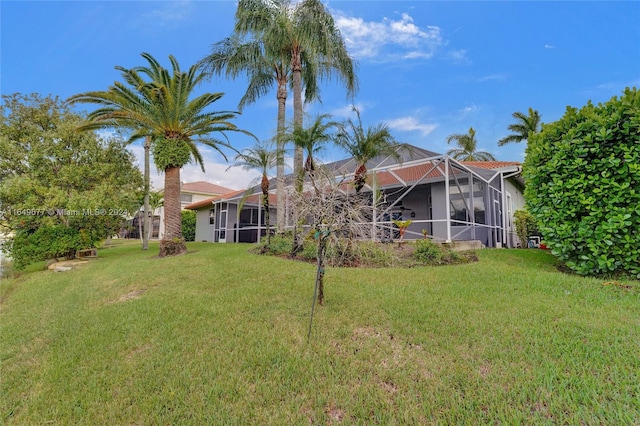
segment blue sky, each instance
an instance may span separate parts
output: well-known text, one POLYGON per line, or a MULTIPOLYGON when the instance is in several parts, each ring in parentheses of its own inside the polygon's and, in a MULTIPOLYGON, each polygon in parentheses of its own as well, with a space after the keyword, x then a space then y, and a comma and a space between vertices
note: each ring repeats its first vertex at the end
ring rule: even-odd
MULTIPOLYGON (((582 107, 589 99, 598 104, 620 94, 625 86, 640 86, 640 2, 597 2, 327 1, 328 6, 347 40, 348 49, 358 63, 359 90, 353 102, 360 108, 364 125, 388 124, 397 140, 442 153, 447 152, 446 136, 476 128, 480 149, 493 153, 500 160, 523 161, 525 144, 497 147, 497 140, 508 134, 507 126, 513 121, 511 113, 533 107, 541 113, 543 122, 553 122, 562 116, 567 106, 582 107)), ((139 53, 149 52, 169 68, 168 55, 173 53, 184 70, 209 53, 211 45, 231 34, 236 4, 231 1, 4 1, 0 2, 1 24, 0 88, 3 94, 18 92, 56 95, 64 99, 79 92, 104 90, 120 77, 116 64, 127 68, 145 64, 139 53)), ((228 167, 219 154, 204 149, 206 173, 191 164, 183 169, 183 181, 205 180, 235 189, 244 188, 256 175, 228 167)), ((275 91, 246 108, 235 123, 264 140, 271 138, 275 128, 276 106, 275 91)), ((351 102, 336 81, 321 85, 322 103, 307 104, 308 120, 319 113, 330 113, 340 120, 348 116, 351 102)), ((243 78, 233 81, 215 77, 199 90, 226 93, 214 106, 219 110, 234 110, 247 85, 243 78)), ((321 155, 325 162, 346 157, 340 149, 328 148, 321 155)), ((251 138, 233 135, 232 143, 238 150, 254 144, 251 138)), ((162 176, 153 172, 154 187, 162 188, 162 176)), ((132 145, 133 152, 140 157, 141 147, 132 145)))

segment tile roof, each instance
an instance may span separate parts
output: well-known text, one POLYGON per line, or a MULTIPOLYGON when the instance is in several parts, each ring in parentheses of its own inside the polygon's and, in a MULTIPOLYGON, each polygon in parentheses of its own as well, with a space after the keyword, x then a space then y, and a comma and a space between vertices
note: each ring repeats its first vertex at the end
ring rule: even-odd
POLYGON ((198 181, 196 182, 191 182, 182 184, 181 188, 181 192, 190 192, 195 193, 216 195, 223 194, 233 191, 233 190, 225 187, 204 181, 198 181))
MULTIPOLYGON (((250 190, 243 189, 245 190, 239 190, 233 191, 220 195, 209 198, 196 202, 190 204, 184 207, 186 209, 193 210, 197 210, 203 207, 210 206, 214 203, 213 202, 218 200, 222 201, 237 197, 250 190)), ((257 204, 262 202, 262 193, 251 195, 245 198, 244 202, 247 203, 257 204)), ((269 202, 271 206, 276 206, 277 198, 275 194, 269 194, 269 202)))

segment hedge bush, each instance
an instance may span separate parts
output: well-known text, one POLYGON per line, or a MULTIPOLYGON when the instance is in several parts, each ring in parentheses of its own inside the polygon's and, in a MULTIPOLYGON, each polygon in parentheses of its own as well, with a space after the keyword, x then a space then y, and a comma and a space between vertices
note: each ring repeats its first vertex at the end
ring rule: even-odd
POLYGON ((195 241, 196 227, 196 212, 189 210, 181 210, 182 222, 182 234, 185 241, 195 241))
POLYGON ((543 126, 542 131, 530 137, 524 167, 524 174, 526 182, 525 198, 530 211, 536 219, 546 244, 557 258, 577 273, 587 275, 609 275, 622 274, 640 278, 640 124, 640 94, 636 88, 627 88, 621 97, 614 97, 606 103, 595 106, 590 102, 580 110, 568 106, 564 116, 556 122, 543 126))

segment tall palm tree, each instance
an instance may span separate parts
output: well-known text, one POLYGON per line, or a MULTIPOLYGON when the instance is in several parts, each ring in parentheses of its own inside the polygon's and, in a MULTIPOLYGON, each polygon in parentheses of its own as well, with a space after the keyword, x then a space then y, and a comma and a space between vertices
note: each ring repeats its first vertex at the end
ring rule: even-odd
POLYGON ((521 112, 515 112, 511 115, 516 119, 516 123, 509 125, 508 128, 513 133, 503 138, 498 141, 498 146, 503 146, 513 142, 518 143, 528 139, 530 134, 534 134, 539 132, 541 124, 541 117, 538 111, 531 108, 528 109, 528 115, 521 112))
POLYGON ((381 124, 372 127, 364 128, 362 124, 360 113, 357 107, 352 106, 352 110, 356 113, 357 121, 354 122, 350 117, 346 123, 341 125, 338 132, 335 137, 335 142, 349 153, 357 163, 357 167, 355 171, 354 182, 355 190, 359 193, 366 183, 367 168, 366 163, 372 159, 380 155, 389 155, 399 158, 397 151, 399 145, 391 134, 387 125, 381 124))
POLYGON ((280 155, 277 150, 271 150, 263 145, 258 145, 255 147, 244 150, 235 157, 235 163, 230 167, 241 167, 245 170, 256 170, 260 171, 261 175, 262 204, 265 212, 265 219, 267 239, 267 243, 270 244, 270 229, 269 206, 269 183, 268 172, 277 165, 280 155))
POLYGON ((228 77, 235 78, 242 74, 248 76, 249 82, 247 90, 241 99, 238 106, 241 112, 246 105, 256 102, 261 96, 266 95, 275 83, 276 87, 276 97, 278 106, 277 113, 276 150, 279 155, 276 168, 277 210, 277 227, 279 232, 283 230, 285 225, 285 216, 284 157, 284 145, 283 136, 285 131, 286 115, 287 84, 290 80, 290 63, 285 55, 269 57, 262 41, 254 39, 246 39, 238 35, 233 35, 211 46, 211 53, 199 62, 200 67, 207 74, 224 74, 228 77))
MULTIPOLYGON (((348 53, 342 36, 332 16, 320 0, 304 0, 297 2, 290 0, 239 0, 236 15, 235 33, 242 35, 252 35, 263 42, 268 57, 280 57, 290 62, 294 109, 294 128, 301 128, 303 124, 303 114, 302 89, 304 84, 306 103, 316 99, 318 95, 318 79, 329 78, 333 72, 345 85, 350 96, 355 93, 357 86, 353 60, 348 53)), ((299 174, 303 166, 303 150, 297 147, 294 156, 294 174, 299 174)))
POLYGON ((495 157, 490 153, 483 151, 477 151, 477 145, 476 132, 471 126, 467 134, 453 134, 447 137, 446 141, 449 145, 453 141, 460 147, 449 150, 447 154, 457 160, 466 161, 495 161, 495 157))
POLYGON ((119 126, 132 130, 129 142, 148 136, 152 138, 154 161, 157 167, 165 172, 164 202, 165 224, 165 234, 160 247, 160 257, 184 253, 186 249, 181 229, 180 182, 180 169, 192 159, 204 169, 203 159, 195 143, 201 143, 218 151, 226 159, 222 147, 232 148, 225 132, 239 132, 250 134, 230 122, 238 113, 229 111, 217 112, 206 112, 207 108, 222 97, 224 93, 206 93, 189 100, 195 88, 205 76, 194 65, 186 72, 181 71, 178 62, 173 56, 168 56, 172 66, 172 72, 162 67, 154 57, 147 53, 142 53, 149 65, 128 70, 120 67, 127 85, 117 81, 105 91, 90 92, 74 95, 68 101, 72 103, 93 103, 102 106, 88 115, 88 123, 81 129, 88 130, 119 126), (212 137, 212 133, 220 133, 225 140, 212 137), (151 80, 145 81, 143 75, 151 80))

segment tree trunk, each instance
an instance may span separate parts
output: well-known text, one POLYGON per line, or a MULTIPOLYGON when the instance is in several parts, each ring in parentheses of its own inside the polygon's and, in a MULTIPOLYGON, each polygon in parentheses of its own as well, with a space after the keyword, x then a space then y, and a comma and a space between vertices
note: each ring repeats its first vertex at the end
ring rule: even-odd
POLYGON ((366 183, 366 176, 367 172, 366 165, 362 163, 356 170, 354 178, 354 184, 356 192, 359 193, 366 183))
MULTIPOLYGON (((301 63, 301 54, 299 46, 292 51, 292 76, 294 104, 294 130, 302 128, 303 124, 302 84, 301 77, 302 68, 301 63)), ((302 244, 300 240, 300 231, 298 223, 298 210, 297 206, 293 205, 293 223, 294 221, 292 255, 296 255, 302 248, 302 244)), ((303 172, 303 152, 302 147, 295 147, 294 156, 294 179, 299 179, 303 172)), ((302 193, 302 185, 296 184, 296 190, 302 193)))
POLYGON ((182 254, 186 252, 186 246, 182 234, 180 192, 180 167, 168 167, 165 171, 164 201, 165 229, 164 238, 161 242, 159 256, 162 257, 182 254))
POLYGON ((261 185, 261 189, 263 194, 263 206, 265 213, 265 223, 267 240, 267 244, 270 245, 270 228, 269 219, 270 221, 269 214, 269 181, 267 175, 263 174, 261 185))
POLYGON ((142 243, 142 250, 148 250, 149 236, 149 229, 150 223, 149 210, 150 174, 150 150, 151 138, 147 136, 144 143, 144 211, 142 220, 144 224, 143 228, 142 243))
MULTIPOLYGON (((294 106, 294 116, 293 120, 294 124, 294 130, 303 126, 303 114, 302 91, 302 83, 301 76, 302 68, 300 47, 293 49, 292 66, 292 74, 294 106)), ((301 147, 296 147, 294 154, 294 176, 298 176, 303 167, 303 151, 301 147)))
POLYGON ((286 80, 283 82, 279 82, 277 95, 278 105, 277 127, 276 144, 277 153, 276 180, 277 204, 277 213, 276 224, 278 233, 284 232, 285 226, 285 213, 286 209, 285 188, 284 175, 285 177, 284 160, 284 139, 285 125, 286 103, 287 93, 286 80))

